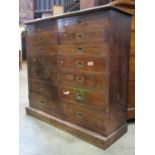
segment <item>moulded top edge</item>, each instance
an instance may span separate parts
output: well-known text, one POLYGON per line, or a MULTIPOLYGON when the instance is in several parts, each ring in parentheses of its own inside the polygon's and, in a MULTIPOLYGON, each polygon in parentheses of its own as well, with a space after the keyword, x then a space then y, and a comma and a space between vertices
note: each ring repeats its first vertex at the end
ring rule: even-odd
POLYGON ((119 12, 123 13, 130 16, 134 15, 132 14, 131 13, 126 11, 114 6, 108 5, 103 5, 105 6, 92 7, 94 8, 85 9, 77 11, 66 13, 62 14, 49 17, 45 18, 39 18, 37 19, 24 22, 24 24, 28 25, 31 24, 41 22, 50 20, 55 19, 59 19, 67 17, 71 17, 73 16, 80 15, 88 13, 91 13, 99 11, 110 10, 115 10, 119 12))

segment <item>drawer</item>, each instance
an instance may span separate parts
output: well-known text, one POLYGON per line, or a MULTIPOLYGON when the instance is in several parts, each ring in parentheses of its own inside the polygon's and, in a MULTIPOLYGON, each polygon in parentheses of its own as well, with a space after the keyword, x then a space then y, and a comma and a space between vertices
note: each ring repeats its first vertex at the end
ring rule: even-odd
POLYGON ((93 131, 98 132, 103 135, 105 134, 105 113, 103 112, 93 110, 84 108, 79 105, 71 105, 67 103, 63 102, 54 102, 43 96, 39 95, 35 93, 30 93, 29 98, 31 107, 35 108, 48 113, 59 118, 64 120, 75 124, 90 130, 93 131))
POLYGON ((135 55, 135 32, 131 32, 131 36, 130 47, 130 55, 135 55))
POLYGON ((107 66, 106 60, 107 62, 108 60, 104 57, 99 57, 101 58, 93 57, 76 56, 59 56, 58 59, 58 66, 60 70, 62 69, 69 70, 73 70, 83 72, 81 71, 88 72, 104 72, 105 74, 107 66))
POLYGON ((28 46, 27 48, 27 52, 28 56, 29 56, 33 55, 31 56, 36 55, 43 55, 48 56, 49 55, 53 55, 57 54, 57 48, 58 50, 57 46, 53 45, 46 45, 48 46, 44 45, 38 45, 36 46, 28 46))
POLYGON ((105 14, 100 15, 102 14, 98 14, 94 15, 84 15, 67 18, 61 19, 58 20, 58 31, 61 32, 75 32, 81 30, 81 29, 86 32, 88 31, 90 32, 95 29, 103 29, 111 26, 108 25, 110 25, 109 23, 110 21, 107 15, 105 14))
POLYGON ((110 33, 109 29, 102 29, 98 30, 93 30, 89 32, 84 32, 86 31, 81 30, 77 32, 72 32, 74 33, 68 32, 60 33, 58 34, 58 38, 59 44, 64 44, 81 43, 87 44, 90 43, 95 43, 102 42, 103 45, 107 45, 109 43, 110 39, 110 33))
POLYGON ((33 66, 29 67, 29 79, 33 79, 43 81, 54 83, 57 83, 58 77, 58 72, 57 70, 53 70, 53 68, 46 68, 48 67, 44 68, 40 68, 39 65, 31 65, 33 66))
POLYGON ((44 82, 36 80, 31 80, 33 79, 29 80, 29 88, 30 92, 32 92, 40 94, 45 96, 51 99, 51 100, 55 100, 58 99, 58 87, 52 83, 52 84, 48 82, 44 82))
POLYGON ((97 44, 86 44, 88 45, 82 44, 71 44, 67 45, 62 45, 58 46, 58 54, 63 55, 90 55, 103 56, 107 56, 107 54, 109 51, 109 47, 107 45, 97 44))
POLYGON ((130 56, 129 69, 129 80, 135 80, 135 56, 130 56))
POLYGON ((134 108, 135 106, 135 81, 129 81, 128 86, 128 108, 134 108))
POLYGON ((42 56, 37 55, 33 56, 29 56, 28 59, 28 66, 30 69, 33 65, 39 68, 41 69, 39 70, 45 69, 47 67, 57 67, 57 56, 56 55, 46 56, 42 56))
POLYGON ((59 99, 62 101, 68 102, 70 103, 77 104, 81 105, 85 107, 89 107, 97 109, 102 109, 103 111, 105 110, 108 96, 106 96, 107 92, 103 91, 96 90, 92 89, 87 89, 80 87, 69 87, 64 85, 59 87, 59 99))
POLYGON ((38 32, 34 33, 27 35, 26 40, 27 38, 27 43, 29 46, 36 45, 36 46, 39 45, 46 45, 57 44, 57 33, 51 32, 38 32))
POLYGON ((93 88, 97 89, 106 90, 108 86, 108 76, 106 74, 100 73, 95 74, 87 73, 82 73, 67 71, 60 71, 58 75, 58 82, 60 85, 64 85, 64 84, 75 87, 78 87, 91 88, 89 89, 93 88))

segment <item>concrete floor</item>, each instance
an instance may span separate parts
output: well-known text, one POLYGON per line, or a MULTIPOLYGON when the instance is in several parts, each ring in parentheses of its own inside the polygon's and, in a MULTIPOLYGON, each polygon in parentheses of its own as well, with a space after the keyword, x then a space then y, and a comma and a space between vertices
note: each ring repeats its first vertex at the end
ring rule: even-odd
POLYGON ((20 99, 19 97, 20 105, 20 139, 20 155, 134 155, 135 153, 135 147, 134 149, 135 144, 134 140, 135 134, 135 127, 134 122, 129 123, 128 126, 128 132, 118 140, 110 147, 105 151, 100 149, 69 134, 63 131, 34 118, 25 114, 25 107, 28 106, 28 97, 27 76, 27 68, 26 63, 23 63, 23 70, 21 70, 19 75, 20 85, 20 99))

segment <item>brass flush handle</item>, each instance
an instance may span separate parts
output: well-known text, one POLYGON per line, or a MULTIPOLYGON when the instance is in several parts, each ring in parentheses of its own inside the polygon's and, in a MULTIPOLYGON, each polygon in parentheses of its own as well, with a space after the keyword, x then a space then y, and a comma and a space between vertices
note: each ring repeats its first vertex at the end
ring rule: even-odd
POLYGON ((84 40, 84 33, 77 33, 76 35, 76 39, 77 41, 84 40))
POLYGON ((78 24, 83 24, 84 23, 83 20, 79 19, 77 21, 78 24))
POLYGON ((80 76, 79 76, 76 78, 77 82, 83 83, 84 82, 84 78, 80 76))
POLYGON ((41 103, 44 103, 43 99, 42 101, 41 99, 41 103))
POLYGON ((81 53, 82 51, 83 53, 83 48, 82 47, 78 47, 77 50, 77 52, 81 53))
POLYGON ((84 62, 82 61, 78 61, 77 63, 76 61, 76 66, 79 68, 84 67, 84 62))
POLYGON ((82 114, 79 112, 76 113, 76 114, 78 118, 82 118, 82 114))
POLYGON ((84 102, 85 100, 84 95, 78 94, 76 94, 76 98, 75 96, 77 102, 84 102))

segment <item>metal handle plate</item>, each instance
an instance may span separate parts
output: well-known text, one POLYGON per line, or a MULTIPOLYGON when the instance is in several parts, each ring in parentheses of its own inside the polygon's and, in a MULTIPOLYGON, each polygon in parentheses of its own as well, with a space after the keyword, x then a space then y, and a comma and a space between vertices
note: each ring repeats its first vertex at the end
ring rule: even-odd
POLYGON ((77 33, 76 35, 76 39, 77 41, 81 41, 84 40, 84 33, 77 33))
POLYGON ((84 62, 82 61, 78 61, 77 63, 76 61, 76 66, 79 68, 84 67, 84 62))

